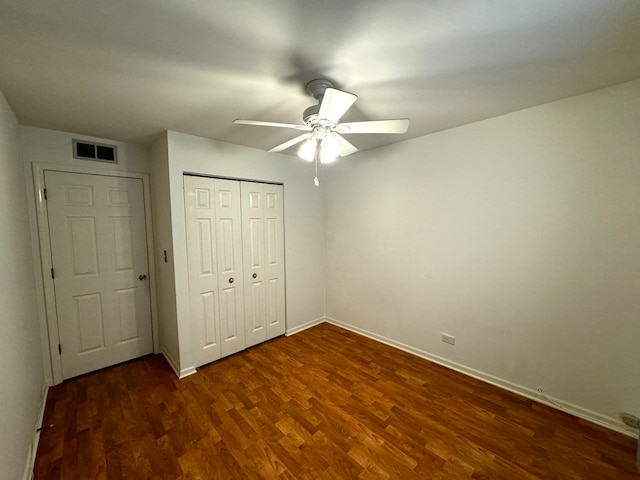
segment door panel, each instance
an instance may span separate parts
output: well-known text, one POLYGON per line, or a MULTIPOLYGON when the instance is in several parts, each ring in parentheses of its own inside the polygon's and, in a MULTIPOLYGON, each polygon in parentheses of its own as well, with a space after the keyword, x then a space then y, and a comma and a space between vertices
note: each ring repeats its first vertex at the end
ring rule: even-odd
POLYGON ((249 318, 250 322, 250 331, 253 337, 256 337, 257 340, 253 340, 251 344, 254 344, 266 340, 266 333, 264 313, 264 289, 263 282, 259 280, 251 280, 251 294, 247 300, 250 308, 250 314, 249 318))
POLYGON ((67 234, 69 240, 70 254, 72 258, 72 271, 71 273, 74 277, 86 275, 98 275, 98 248, 96 234, 95 217, 71 217, 67 219, 68 230, 67 234))
POLYGON ((197 231, 196 244, 194 247, 196 255, 199 255, 200 263, 199 271, 194 272, 201 278, 203 278, 215 274, 214 261, 213 241, 212 237, 214 232, 213 225, 213 220, 208 218, 197 218, 197 231))
POLYGON ((217 255, 219 269, 218 276, 222 290, 220 294, 221 353, 223 357, 245 349, 244 320, 244 288, 242 280, 243 265, 242 258, 242 236, 240 190, 239 182, 230 180, 216 179, 210 179, 215 186, 216 200, 215 210, 217 235, 216 239, 217 255))
MULTIPOLYGON (((73 313, 74 326, 78 333, 79 337, 79 344, 78 353, 82 354, 88 352, 99 350, 105 348, 104 332, 104 325, 102 315, 103 308, 100 293, 85 295, 80 295, 73 298, 75 307, 73 313)), ((65 350, 68 343, 67 341, 65 344, 65 350)))
POLYGON ((216 321, 217 314, 216 311, 217 304, 215 291, 208 292, 202 292, 199 299, 200 301, 200 322, 198 322, 204 332, 203 343, 203 348, 215 347, 218 343, 217 339, 218 337, 216 321))
MULTIPOLYGON (((251 263, 250 264, 251 268, 262 268, 263 266, 262 260, 263 246, 263 240, 262 229, 263 221, 259 216, 257 217, 249 218, 249 247, 251 263)), ((259 215, 259 211, 252 210, 250 215, 259 215)))
POLYGON ((130 217, 110 217, 113 236, 113 247, 115 254, 115 270, 119 272, 128 271, 132 271, 135 265, 133 255, 134 244, 132 218, 130 217))
POLYGON ((221 271, 224 273, 233 273, 235 270, 235 262, 234 262, 236 253, 234 250, 234 225, 232 220, 228 219, 221 219, 219 222, 219 234, 221 237, 220 246, 221 250, 219 256, 221 260, 221 271))
POLYGON ((152 334, 146 239, 146 232, 142 183, 141 179, 46 171, 47 206, 53 266, 55 271, 54 283, 61 349, 62 374, 65 379, 147 354, 152 352, 152 334), (138 275, 145 275, 141 281, 138 275))
POLYGON ((282 186, 249 182, 241 182, 243 204, 244 256, 251 261, 246 265, 244 278, 249 292, 245 300, 246 316, 247 347, 285 333, 284 287, 284 256, 282 200, 283 190, 282 186))
POLYGON ((115 292, 117 307, 116 313, 118 314, 120 328, 119 333, 118 342, 121 343, 134 340, 139 336, 136 320, 137 312, 135 297, 136 288, 123 288, 125 289, 116 290, 115 292))
POLYGON ((192 347, 196 360, 196 367, 220 358, 221 354, 220 345, 219 308, 217 294, 218 288, 217 261, 215 251, 215 212, 213 199, 215 194, 211 179, 184 175, 184 187, 189 280, 190 316, 193 331, 192 340, 192 347))
POLYGON ((221 293, 222 297, 221 306, 223 310, 221 313, 221 324, 222 338, 224 339, 225 345, 229 345, 225 351, 224 356, 231 354, 244 349, 244 342, 239 341, 243 336, 238 324, 241 318, 237 309, 238 299, 236 295, 237 288, 224 288, 221 293), (230 346, 235 342, 237 346, 237 350, 230 346))
POLYGON ((268 285, 267 304, 267 338, 273 338, 285 333, 285 273, 284 250, 284 232, 283 189, 282 185, 264 184, 265 206, 264 216, 266 227, 266 233, 265 237, 267 261, 265 267, 265 281, 268 285))
POLYGON ((279 226, 277 219, 273 218, 266 218, 266 230, 267 234, 266 241, 267 262, 269 266, 276 266, 278 263, 278 235, 277 230, 279 226))
POLYGON ((250 259, 245 268, 244 279, 249 294, 245 298, 246 321, 245 322, 247 346, 255 345, 266 340, 267 336, 264 285, 264 231, 263 206, 264 198, 262 184, 249 182, 243 182, 241 186, 243 205, 242 203, 243 239, 243 247, 244 257, 250 259))
POLYGON ((191 317, 194 327, 193 346, 196 351, 196 367, 241 350, 245 348, 243 299, 240 194, 238 182, 233 181, 185 175, 184 179, 191 317))
POLYGON ((279 315, 278 306, 280 290, 279 285, 279 278, 274 278, 269 280, 267 290, 267 311, 268 325, 273 326, 278 324, 280 320, 279 315))

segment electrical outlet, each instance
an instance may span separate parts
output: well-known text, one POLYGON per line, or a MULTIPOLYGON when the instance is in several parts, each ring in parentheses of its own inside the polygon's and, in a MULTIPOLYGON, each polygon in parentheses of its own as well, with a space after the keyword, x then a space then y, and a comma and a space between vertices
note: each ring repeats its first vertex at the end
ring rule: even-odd
POLYGON ((447 343, 451 345, 455 345, 455 337, 451 335, 444 333, 442 333, 442 339, 441 337, 442 342, 447 343))
POLYGON ((639 428, 640 427, 640 423, 638 417, 635 416, 627 413, 623 413, 622 412, 621 417, 623 421, 627 426, 635 428, 639 428))

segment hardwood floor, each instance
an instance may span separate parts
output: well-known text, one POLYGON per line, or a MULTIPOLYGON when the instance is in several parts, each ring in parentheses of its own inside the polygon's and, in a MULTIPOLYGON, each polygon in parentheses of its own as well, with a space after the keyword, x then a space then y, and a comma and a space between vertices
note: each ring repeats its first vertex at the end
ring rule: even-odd
POLYGON ((329 324, 323 324, 289 337, 282 337, 201 368, 198 373, 179 381, 161 356, 150 356, 68 381, 50 389, 43 425, 54 425, 43 429, 35 466, 35 479, 344 479, 635 479, 635 443, 632 439, 507 392, 329 324))

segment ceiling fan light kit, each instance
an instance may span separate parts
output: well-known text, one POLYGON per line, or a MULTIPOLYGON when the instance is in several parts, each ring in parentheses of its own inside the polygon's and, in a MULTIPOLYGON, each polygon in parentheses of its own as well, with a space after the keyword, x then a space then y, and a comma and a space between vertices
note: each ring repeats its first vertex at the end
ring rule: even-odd
POLYGON ((304 141, 298 150, 298 156, 304 160, 316 163, 316 177, 313 184, 318 185, 317 174, 317 162, 325 164, 332 163, 339 157, 345 157, 359 150, 342 136, 348 134, 404 134, 408 129, 410 120, 405 118, 388 120, 339 123, 340 119, 357 100, 357 95, 333 88, 333 83, 325 79, 315 79, 306 84, 306 92, 320 103, 311 106, 304 110, 303 115, 304 125, 238 119, 233 122, 239 124, 293 129, 306 132, 269 150, 269 152, 281 152, 304 141))
POLYGON ((298 156, 306 161, 312 162, 316 155, 317 146, 317 142, 312 138, 308 138, 302 145, 298 151, 298 156))
POLYGON ((301 146, 298 151, 298 156, 304 160, 311 162, 318 158, 322 164, 333 163, 342 152, 341 146, 336 134, 326 128, 320 127, 316 127, 311 135, 301 146))

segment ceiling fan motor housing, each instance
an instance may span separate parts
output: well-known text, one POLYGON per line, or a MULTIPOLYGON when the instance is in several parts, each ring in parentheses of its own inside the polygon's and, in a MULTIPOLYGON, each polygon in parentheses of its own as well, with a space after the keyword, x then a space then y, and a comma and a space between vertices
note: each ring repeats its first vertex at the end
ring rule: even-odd
POLYGON ((303 120, 306 125, 310 126, 316 122, 318 118, 318 113, 320 108, 320 104, 316 104, 318 105, 313 105, 305 109, 303 113, 303 120))
POLYGON ((335 88, 332 82, 326 79, 314 79, 307 83, 306 88, 307 93, 320 102, 324 93, 327 88, 335 88))
POLYGON ((305 88, 307 93, 317 100, 318 100, 318 104, 306 108, 303 113, 303 121, 308 126, 314 125, 318 119, 318 115, 324 94, 327 88, 333 88, 334 86, 332 82, 326 79, 314 79, 307 83, 305 88))

